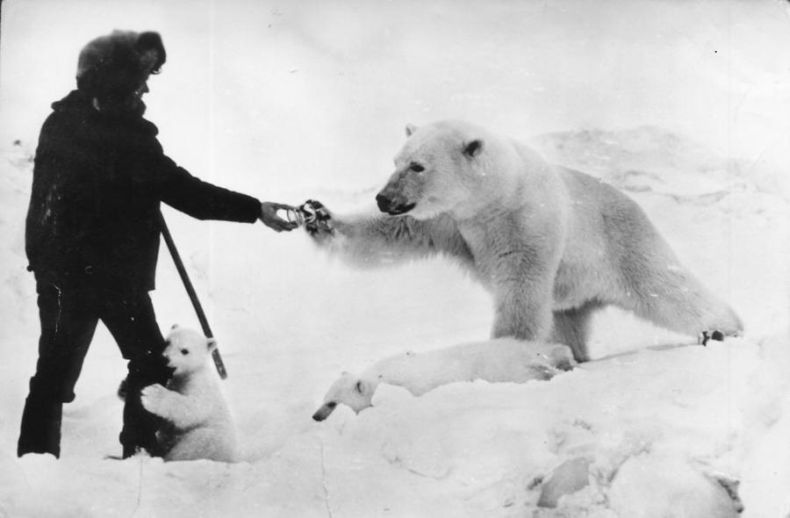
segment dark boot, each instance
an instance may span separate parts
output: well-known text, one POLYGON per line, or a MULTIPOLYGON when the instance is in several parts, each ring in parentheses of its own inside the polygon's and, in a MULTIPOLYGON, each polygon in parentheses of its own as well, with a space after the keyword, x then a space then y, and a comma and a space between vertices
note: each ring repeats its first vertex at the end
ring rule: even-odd
POLYGON ((124 458, 134 455, 140 448, 144 449, 152 456, 159 456, 163 454, 157 442, 156 433, 163 423, 162 419, 146 411, 142 405, 140 395, 142 389, 149 385, 158 383, 165 385, 171 374, 171 370, 166 365, 165 359, 158 355, 147 354, 142 362, 130 362, 128 375, 125 381, 126 389, 123 417, 124 421, 120 439, 123 449, 124 458))
POLYGON ((62 410, 62 403, 55 397, 48 397, 31 392, 26 401, 22 417, 17 452, 18 457, 28 453, 50 453, 59 459, 60 449, 62 410))
POLYGON ((137 453, 140 449, 144 449, 152 456, 157 456, 158 452, 156 437, 156 433, 159 423, 159 419, 145 410, 142 405, 140 398, 140 392, 143 387, 133 382, 128 382, 123 414, 123 427, 119 437, 123 450, 123 457, 127 458, 137 453))

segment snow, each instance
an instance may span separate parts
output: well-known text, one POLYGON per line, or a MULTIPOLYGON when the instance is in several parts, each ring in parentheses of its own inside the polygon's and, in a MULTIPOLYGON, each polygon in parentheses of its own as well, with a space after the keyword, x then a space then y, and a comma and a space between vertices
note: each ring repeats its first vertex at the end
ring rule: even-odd
MULTIPOLYGON (((790 406, 788 330, 788 255, 790 124, 788 9, 782 2, 561 1, 423 2, 126 1, 5 0, 2 5, 0 92, 0 204, 2 311, 0 337, 0 516, 350 516, 732 516, 740 503, 747 518, 790 515, 790 406), (406 123, 459 117, 524 139, 557 162, 588 171, 624 190, 644 208, 686 265, 739 312, 746 326, 744 336, 702 347, 611 309, 595 321, 591 361, 548 381, 451 383, 416 398, 403 388, 381 384, 370 408, 358 415, 342 406, 320 425, 310 417, 341 370, 355 371, 408 349, 420 353, 486 338, 493 318, 489 297, 474 281, 441 259, 376 270, 355 270, 317 252, 303 233, 275 234, 261 226, 198 222, 170 210, 165 214, 211 322, 230 375, 224 386, 236 417, 243 462, 227 464, 204 461, 166 463, 143 456, 116 462, 122 407, 114 392, 125 368, 110 335, 100 326, 77 388, 77 399, 64 410, 62 457, 14 456, 20 414, 34 365, 38 332, 34 287, 24 257, 23 232, 35 140, 50 103, 68 92, 80 45, 115 28, 160 30, 169 59, 146 99, 167 153, 201 178, 271 200, 296 203, 315 197, 334 209, 372 206, 372 196, 388 175, 406 123), (542 495, 557 507, 537 507, 542 495)), ((198 325, 171 261, 163 253, 154 300, 160 325, 198 325)))

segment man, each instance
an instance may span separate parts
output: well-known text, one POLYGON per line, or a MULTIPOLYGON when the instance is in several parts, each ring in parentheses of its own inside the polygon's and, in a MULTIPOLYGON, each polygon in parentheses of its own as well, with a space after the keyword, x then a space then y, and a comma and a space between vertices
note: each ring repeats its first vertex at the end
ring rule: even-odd
POLYGON ((279 218, 277 209, 293 210, 289 205, 262 203, 255 198, 206 183, 194 177, 167 157, 156 137, 157 127, 143 118, 148 76, 158 73, 167 56, 158 32, 114 32, 91 41, 82 50, 78 59, 77 88, 52 106, 54 110, 42 127, 35 160, 31 198, 26 223, 26 249, 30 270, 35 273, 41 326, 38 361, 24 409, 17 455, 31 452, 60 454, 62 404, 74 400, 74 388, 99 319, 108 327, 128 364, 123 426, 120 438, 125 458, 143 448, 153 455, 157 453, 155 434, 158 422, 141 407, 140 389, 154 383, 166 383, 170 373, 161 355, 164 345, 148 292, 153 289, 159 244, 160 201, 197 218, 253 223, 258 219, 276 231, 291 230, 297 225, 279 218))

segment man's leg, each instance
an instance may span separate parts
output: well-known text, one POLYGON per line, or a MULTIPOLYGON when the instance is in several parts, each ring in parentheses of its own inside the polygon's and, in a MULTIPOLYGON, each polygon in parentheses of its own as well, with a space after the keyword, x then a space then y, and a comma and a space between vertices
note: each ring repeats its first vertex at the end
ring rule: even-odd
POLYGON ((155 435, 160 422, 159 418, 147 412, 142 406, 139 393, 146 386, 158 383, 165 385, 171 373, 162 354, 164 349, 164 339, 157 324, 151 300, 146 292, 135 294, 116 294, 108 296, 101 317, 118 344, 124 358, 129 359, 122 432, 120 436, 124 458, 134 455, 139 448, 144 448, 152 455, 159 455, 155 435))
POLYGON ((35 375, 30 380, 30 389, 23 412, 17 451, 18 457, 28 453, 50 453, 59 458, 61 431, 62 403, 74 400, 74 388, 80 373, 84 359, 94 334, 98 319, 94 312, 92 295, 84 290, 62 288, 50 282, 38 282, 37 287, 41 334, 39 342, 39 353, 35 375))

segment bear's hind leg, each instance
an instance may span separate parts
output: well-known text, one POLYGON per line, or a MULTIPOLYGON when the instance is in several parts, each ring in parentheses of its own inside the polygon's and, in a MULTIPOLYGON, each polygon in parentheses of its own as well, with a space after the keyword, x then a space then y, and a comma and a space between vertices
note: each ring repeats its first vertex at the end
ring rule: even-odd
POLYGON ((580 307, 562 311, 555 311, 553 314, 553 322, 552 341, 567 345, 573 350, 574 359, 578 362, 589 361, 589 354, 587 346, 587 340, 589 332, 589 327, 591 318, 596 311, 604 306, 598 302, 588 302, 580 307))
POLYGON ((664 268, 631 283, 632 289, 627 292, 626 299, 621 307, 631 310, 638 316, 667 329, 698 338, 703 345, 709 338, 721 340, 725 337, 738 335, 742 330, 741 321, 732 309, 725 303, 709 292, 692 274, 676 264, 673 268, 664 268))

